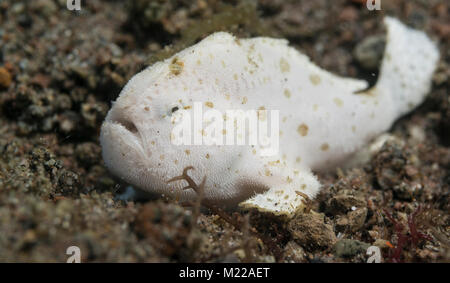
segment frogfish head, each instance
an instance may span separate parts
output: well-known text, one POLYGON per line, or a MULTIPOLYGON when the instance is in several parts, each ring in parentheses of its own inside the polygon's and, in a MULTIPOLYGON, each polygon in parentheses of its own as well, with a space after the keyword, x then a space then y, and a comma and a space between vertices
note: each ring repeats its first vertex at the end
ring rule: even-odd
MULTIPOLYGON (((180 200, 188 200, 195 199, 196 195, 192 190, 184 190, 186 183, 182 181, 173 183, 166 182, 174 177, 182 174, 184 168, 192 166, 196 169, 189 174, 199 185, 207 172, 212 173, 231 166, 233 156, 238 154, 237 147, 219 147, 187 144, 177 144, 174 140, 173 130, 184 114, 191 112, 184 102, 188 96, 183 88, 171 83, 167 83, 167 76, 154 76, 156 66, 146 70, 134 76, 124 88, 108 113, 101 127, 100 138, 103 158, 107 167, 113 174, 129 184, 148 192, 173 196, 180 200)), ((219 190, 205 192, 205 197, 217 196, 219 190)))

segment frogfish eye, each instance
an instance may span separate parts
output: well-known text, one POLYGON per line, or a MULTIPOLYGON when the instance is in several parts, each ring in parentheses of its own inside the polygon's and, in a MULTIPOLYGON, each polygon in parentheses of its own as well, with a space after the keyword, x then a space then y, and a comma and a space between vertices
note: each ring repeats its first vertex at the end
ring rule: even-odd
POLYGON ((179 108, 180 107, 176 106, 172 108, 171 111, 173 113, 179 110, 179 108))

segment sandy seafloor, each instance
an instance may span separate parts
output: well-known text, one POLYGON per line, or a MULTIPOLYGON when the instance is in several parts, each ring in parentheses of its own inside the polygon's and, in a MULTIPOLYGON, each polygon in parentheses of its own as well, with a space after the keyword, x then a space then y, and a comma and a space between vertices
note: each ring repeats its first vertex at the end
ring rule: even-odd
POLYGON ((80 247, 83 262, 367 262, 366 248, 373 245, 380 248, 383 262, 450 262, 450 114, 449 77, 450 40, 449 1, 401 0, 382 1, 382 11, 369 11, 362 0, 332 0, 298 1, 267 0, 251 1, 180 0, 82 1, 82 11, 67 11, 65 0, 38 0, 30 1, 0 0, 0 262, 65 262, 67 246, 80 247), (194 224, 192 209, 168 200, 124 203, 114 197, 125 188, 108 173, 102 160, 99 142, 99 128, 111 104, 127 81, 141 69, 194 43, 214 31, 225 30, 244 38, 263 35, 289 39, 291 45, 308 55, 318 65, 339 75, 360 78, 375 82, 384 44, 382 18, 390 14, 413 27, 423 30, 440 45, 441 58, 433 80, 432 89, 424 104, 396 123, 390 131, 396 140, 386 143, 370 161, 350 169, 341 168, 318 177, 324 186, 318 197, 309 204, 309 209, 290 220, 259 213, 238 211, 220 216, 204 208, 194 224))

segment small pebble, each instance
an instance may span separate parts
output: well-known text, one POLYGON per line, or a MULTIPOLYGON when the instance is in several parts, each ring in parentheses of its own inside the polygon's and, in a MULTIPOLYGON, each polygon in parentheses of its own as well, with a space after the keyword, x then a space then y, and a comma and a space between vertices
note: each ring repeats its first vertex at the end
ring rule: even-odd
POLYGON ((0 67, 0 87, 3 88, 7 88, 11 85, 12 81, 12 77, 8 70, 6 68, 2 67, 0 67))

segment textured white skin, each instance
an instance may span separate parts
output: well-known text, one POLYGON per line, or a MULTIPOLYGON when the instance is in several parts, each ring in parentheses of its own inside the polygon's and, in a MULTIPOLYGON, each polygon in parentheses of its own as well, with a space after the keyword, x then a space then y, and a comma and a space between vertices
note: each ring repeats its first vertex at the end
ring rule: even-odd
POLYGON ((207 200, 226 205, 241 203, 243 207, 255 207, 261 210, 290 215, 302 206, 302 193, 311 198, 319 191, 320 184, 310 170, 326 170, 335 168, 375 137, 389 129, 397 118, 422 102, 430 87, 431 77, 439 57, 437 49, 424 33, 407 28, 395 19, 386 18, 385 22, 388 28, 388 40, 379 80, 375 87, 363 93, 354 93, 367 88, 367 82, 339 77, 315 66, 307 57, 288 45, 287 41, 268 38, 238 39, 227 33, 216 33, 162 62, 157 63, 136 75, 130 80, 108 114, 101 129, 101 141, 104 161, 112 173, 143 190, 160 194, 171 195, 182 201, 195 199, 196 195, 192 189, 182 190, 187 184, 183 181, 167 184, 168 179, 181 175, 185 167, 192 166, 196 169, 188 173, 199 185, 203 177, 207 177, 204 196, 207 200), (279 156, 260 157, 258 147, 244 146, 174 146, 170 140, 172 107, 192 107, 194 102, 213 103, 214 108, 223 112, 228 109, 280 110, 280 145, 279 156))

